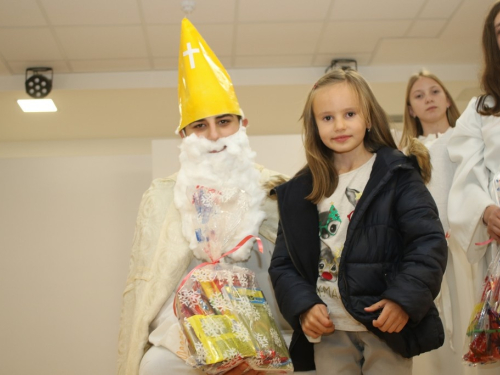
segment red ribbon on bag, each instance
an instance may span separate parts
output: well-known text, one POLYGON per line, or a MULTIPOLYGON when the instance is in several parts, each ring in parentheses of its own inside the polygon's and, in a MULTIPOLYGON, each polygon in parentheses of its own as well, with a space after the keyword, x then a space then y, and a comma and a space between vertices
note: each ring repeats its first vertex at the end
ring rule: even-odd
POLYGON ((491 238, 489 240, 482 242, 478 242, 474 244, 477 246, 481 246, 486 245, 492 242, 494 240, 491 238))
POLYGON ((219 262, 223 258, 233 253, 239 249, 250 239, 255 238, 258 245, 258 249, 260 253, 263 253, 263 247, 261 239, 259 237, 252 235, 248 235, 241 241, 232 249, 225 253, 215 260, 211 262, 206 262, 202 263, 195 267, 184 277, 176 291, 173 303, 173 308, 175 316, 177 317, 176 308, 175 309, 177 297, 178 290, 179 291, 190 277, 195 270, 202 267, 206 265, 215 264, 219 262))

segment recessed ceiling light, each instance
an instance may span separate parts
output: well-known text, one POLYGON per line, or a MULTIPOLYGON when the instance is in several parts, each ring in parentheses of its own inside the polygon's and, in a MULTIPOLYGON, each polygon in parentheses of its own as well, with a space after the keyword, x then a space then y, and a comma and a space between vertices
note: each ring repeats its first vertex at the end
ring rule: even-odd
POLYGON ((52 100, 53 99, 21 99, 17 101, 19 105, 24 112, 56 112, 57 108, 52 100))

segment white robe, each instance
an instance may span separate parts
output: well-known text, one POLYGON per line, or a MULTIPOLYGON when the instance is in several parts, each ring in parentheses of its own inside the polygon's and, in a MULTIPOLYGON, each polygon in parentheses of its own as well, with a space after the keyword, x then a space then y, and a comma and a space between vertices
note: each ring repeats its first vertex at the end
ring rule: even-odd
MULTIPOLYGON (((476 369, 462 366, 463 345, 465 338, 465 332, 474 303, 474 292, 472 282, 472 269, 463 252, 456 244, 453 237, 448 237, 448 259, 446 271, 443 280, 440 293, 435 301, 445 328, 445 344, 440 348, 414 358, 414 375, 429 374, 451 375, 474 374, 476 369)), ((448 216, 447 214, 448 198, 456 166, 450 159, 447 148, 454 129, 450 128, 443 134, 432 134, 426 137, 420 136, 419 140, 428 148, 432 167, 432 177, 427 186, 433 197, 438 208, 439 214, 445 233, 449 232, 448 216)))
POLYGON ((467 258, 472 264, 478 264, 478 272, 475 276, 475 286, 480 287, 486 272, 487 267, 492 258, 495 246, 478 246, 474 244, 489 240, 487 228, 482 221, 483 214, 486 207, 497 203, 497 199, 491 191, 493 176, 500 173, 500 117, 488 116, 482 116, 476 112, 476 98, 470 101, 468 106, 457 122, 457 126, 448 146, 451 160, 458 164, 450 192, 449 200, 448 213, 451 231, 461 249, 466 252, 467 258))
MULTIPOLYGON (((176 175, 167 178, 155 180, 143 196, 139 210, 130 263, 130 269, 123 297, 118 348, 118 375, 138 375, 141 359, 149 347, 148 338, 151 323, 157 316, 161 308, 172 294, 181 279, 185 274, 193 258, 189 245, 182 234, 180 214, 173 202, 176 175)), ((266 198, 263 204, 266 217, 259 230, 259 236, 273 242, 275 241, 278 222, 277 202, 266 198)), ((261 186, 274 177, 284 177, 257 165, 260 175, 261 186)), ((265 296, 269 300, 273 300, 275 296, 265 296)), ((262 270, 267 269, 267 265, 262 264, 262 270)))
MULTIPOLYGON (((453 246, 465 256, 471 264, 470 274, 457 274, 457 291, 462 302, 462 292, 469 294, 467 286, 458 283, 462 276, 462 283, 472 277, 473 299, 474 303, 478 302, 487 268, 496 250, 496 245, 484 246, 476 246, 475 243, 486 241, 489 237, 482 221, 483 213, 486 207, 492 204, 496 204, 496 199, 491 192, 492 179, 495 174, 500 173, 500 118, 492 116, 483 116, 477 113, 476 108, 477 99, 473 98, 469 103, 466 109, 458 120, 452 136, 448 144, 450 159, 457 165, 448 200, 448 219, 453 246)), ((476 367, 479 374, 498 374, 500 364, 481 366, 476 367)), ((467 325, 470 319, 472 306, 469 311, 467 325)), ((465 354, 464 348, 457 348, 465 354)), ((464 333, 464 328, 459 331, 464 333)))

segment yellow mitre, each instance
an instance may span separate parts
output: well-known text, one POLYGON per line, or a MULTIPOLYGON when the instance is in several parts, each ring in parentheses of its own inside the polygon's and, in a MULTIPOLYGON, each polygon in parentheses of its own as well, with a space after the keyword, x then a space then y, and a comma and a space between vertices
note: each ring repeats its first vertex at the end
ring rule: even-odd
POLYGON ((190 21, 184 17, 182 21, 180 43, 178 76, 178 94, 179 100, 180 122, 177 133, 191 123, 204 118, 228 113, 243 116, 229 75, 218 59, 190 21))

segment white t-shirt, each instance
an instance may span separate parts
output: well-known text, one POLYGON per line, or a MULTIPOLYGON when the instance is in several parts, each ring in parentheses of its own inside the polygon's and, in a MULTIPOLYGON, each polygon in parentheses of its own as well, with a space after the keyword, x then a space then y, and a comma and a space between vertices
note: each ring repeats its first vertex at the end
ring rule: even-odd
POLYGON ((347 229, 355 208, 369 179, 376 156, 375 153, 367 162, 360 167, 347 173, 339 175, 339 183, 334 193, 320 202, 317 206, 319 214, 319 234, 321 241, 321 249, 319 265, 319 275, 317 283, 317 292, 319 296, 328 307, 330 313, 330 317, 335 325, 336 330, 349 331, 366 331, 366 327, 354 319, 346 310, 340 298, 338 283, 338 273, 341 255, 346 237, 347 229))

